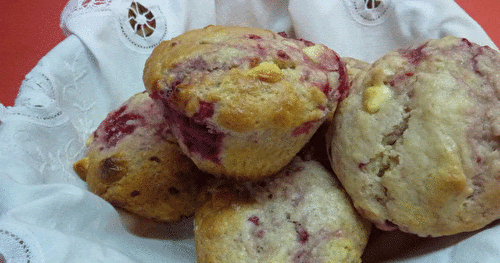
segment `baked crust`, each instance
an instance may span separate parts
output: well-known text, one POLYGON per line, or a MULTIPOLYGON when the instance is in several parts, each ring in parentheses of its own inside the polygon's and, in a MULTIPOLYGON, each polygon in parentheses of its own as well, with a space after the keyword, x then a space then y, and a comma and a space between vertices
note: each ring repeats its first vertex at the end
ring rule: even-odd
POLYGON ((500 53, 488 47, 482 47, 465 39, 450 36, 440 39, 431 40, 414 47, 389 53, 371 65, 366 73, 354 80, 350 96, 340 104, 329 133, 330 156, 333 169, 350 195, 361 214, 375 222, 379 228, 386 230, 396 229, 424 236, 439 236, 480 229, 500 216, 500 183, 498 179, 500 172, 499 132, 500 86, 500 53))
POLYGON ((246 184, 245 186, 228 183, 222 183, 210 191, 211 196, 205 204, 197 210, 195 217, 195 239, 198 262, 361 262, 360 258, 369 237, 371 224, 358 215, 346 194, 328 171, 316 161, 304 161, 297 156, 281 173, 265 180, 246 184))
POLYGON ((284 167, 311 137, 324 120, 334 112, 338 101, 346 97, 349 87, 345 67, 336 53, 323 45, 315 45, 311 42, 287 38, 267 30, 241 27, 208 26, 202 29, 190 31, 156 47, 146 62, 143 78, 147 90, 163 107, 172 126, 173 133, 183 150, 196 164, 199 168, 209 173, 247 179, 255 179, 269 176, 284 167))
POLYGON ((183 217, 193 215, 196 208, 201 202, 196 197, 205 177, 187 157, 182 152, 172 136, 165 119, 146 92, 142 92, 135 95, 118 108, 110 113, 91 136, 88 141, 88 147, 83 158, 74 163, 73 168, 87 184, 90 191, 98 195, 113 205, 124 209, 140 216, 166 222, 177 221, 183 217))

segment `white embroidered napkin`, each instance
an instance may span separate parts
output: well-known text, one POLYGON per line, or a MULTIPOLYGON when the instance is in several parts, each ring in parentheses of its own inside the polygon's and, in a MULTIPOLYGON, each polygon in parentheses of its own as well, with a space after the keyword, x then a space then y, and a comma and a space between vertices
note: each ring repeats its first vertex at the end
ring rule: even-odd
MULTIPOLYGON (((160 41, 172 38, 188 30, 212 24, 253 26, 286 32, 290 35, 329 45, 341 55, 372 61, 386 52, 426 39, 452 34, 466 37, 481 44, 494 45, 481 28, 451 0, 420 1, 374 0, 340 0, 336 1, 316 0, 213 0, 209 1, 181 0, 70 0, 61 16, 61 27, 68 37, 45 56, 27 76, 21 87, 15 106, 5 108, 0 103, 0 262, 56 262, 196 262, 192 230, 192 220, 188 220, 175 224, 160 224, 138 219, 113 207, 87 190, 85 184, 72 170, 72 163, 82 157, 85 140, 110 111, 137 92, 144 90, 142 82, 142 70, 146 59, 152 50, 160 41)), ((478 258, 483 262, 492 262, 500 257, 500 227, 492 227, 483 231, 451 237, 432 239, 424 239, 400 233, 379 233, 367 249, 365 262, 384 262, 393 258, 397 262, 470 262, 478 258)))
POLYGON ((393 50, 415 44, 430 38, 440 38, 450 34, 460 37, 466 37, 470 40, 482 45, 487 45, 497 48, 481 27, 462 10, 453 0, 385 0, 381 1, 373 0, 350 0, 330 1, 314 0, 308 1, 290 0, 289 10, 292 16, 294 29, 298 37, 325 44, 336 51, 342 56, 346 56, 372 62, 384 54, 393 50))

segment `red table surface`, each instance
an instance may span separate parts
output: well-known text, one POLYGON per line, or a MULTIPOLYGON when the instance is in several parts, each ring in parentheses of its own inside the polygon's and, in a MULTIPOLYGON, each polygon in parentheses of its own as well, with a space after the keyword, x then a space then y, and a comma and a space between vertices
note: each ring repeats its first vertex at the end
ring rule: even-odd
MULTIPOLYGON (((1 87, 0 101, 5 107, 13 105, 22 81, 25 77, 43 56, 65 38, 59 26, 61 13, 67 2, 66 0, 13 0, 2 3, 4 11, 2 20, 3 24, 0 28, 1 48, 0 65, 2 65, 0 83, 1 87)), ((500 3, 496 0, 455 0, 459 5, 474 19, 482 26, 496 45, 500 47, 500 3)))

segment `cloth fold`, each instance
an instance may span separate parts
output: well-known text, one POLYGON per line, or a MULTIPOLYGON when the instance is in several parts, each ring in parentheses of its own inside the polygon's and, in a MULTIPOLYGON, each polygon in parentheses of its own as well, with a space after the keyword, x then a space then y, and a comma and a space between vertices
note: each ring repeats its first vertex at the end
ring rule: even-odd
MULTIPOLYGON (((144 221, 114 208, 106 202, 88 191, 85 183, 72 171, 72 163, 82 157, 86 140, 108 113, 134 94, 143 90, 142 73, 145 61, 152 50, 160 41, 172 38, 188 30, 212 24, 261 27, 327 45, 341 55, 371 61, 394 49, 403 48, 426 39, 440 37, 450 34, 465 37, 480 44, 496 47, 477 23, 451 0, 384 0, 380 1, 346 0, 333 1, 319 0, 216 0, 212 1, 176 0, 70 0, 61 16, 61 27, 67 38, 46 55, 27 76, 21 87, 14 107, 5 107, 0 104, 0 258, 5 258, 7 262, 134 262, 196 262, 195 248, 192 236, 192 223, 190 219, 174 224, 162 224, 144 221)), ((485 230, 458 236, 433 239, 420 238, 400 233, 379 233, 368 247, 364 262, 470 262, 480 258, 482 262, 492 262, 500 257, 500 227, 492 226, 485 230), (411 254, 410 244, 419 248, 411 254)))

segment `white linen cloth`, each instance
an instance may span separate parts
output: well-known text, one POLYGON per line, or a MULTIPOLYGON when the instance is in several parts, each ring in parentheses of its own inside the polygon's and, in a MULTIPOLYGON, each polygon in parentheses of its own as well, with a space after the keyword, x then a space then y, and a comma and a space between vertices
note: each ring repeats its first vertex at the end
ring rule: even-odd
MULTIPOLYGON (((196 262, 191 219, 175 224, 160 224, 141 220, 115 209, 109 204, 88 191, 85 183, 72 171, 72 163, 82 157, 85 140, 110 111, 134 94, 143 90, 142 72, 145 61, 152 50, 160 41, 172 38, 188 30, 212 24, 252 26, 287 32, 289 35, 328 45, 342 56, 348 56, 372 62, 385 53, 430 38, 438 38, 449 34, 465 37, 480 44, 495 47, 482 28, 451 0, 261 0, 185 0, 70 0, 61 16, 61 27, 67 38, 46 55, 27 76, 21 87, 14 107, 5 107, 0 104, 0 262, 196 262)), ((439 262, 497 262, 500 257, 500 227, 493 226, 481 231, 443 238, 420 238, 400 233, 382 233, 369 244, 363 262, 439 262)))

